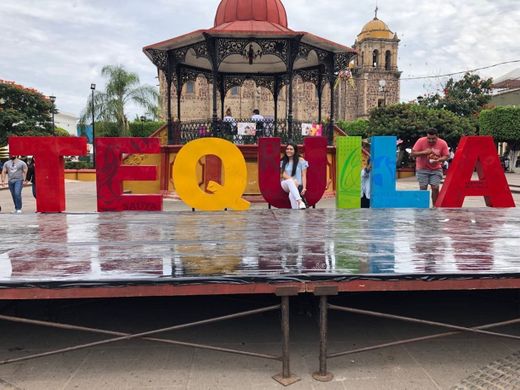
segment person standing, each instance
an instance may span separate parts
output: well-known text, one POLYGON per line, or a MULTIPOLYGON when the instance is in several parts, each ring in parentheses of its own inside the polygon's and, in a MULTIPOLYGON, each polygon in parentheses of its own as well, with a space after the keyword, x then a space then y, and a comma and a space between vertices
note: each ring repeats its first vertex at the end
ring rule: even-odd
POLYGON ((370 208, 371 184, 370 182, 371 178, 371 165, 370 158, 368 158, 366 166, 361 170, 361 208, 370 208))
POLYGON ((440 184, 443 176, 442 164, 449 159, 449 149, 447 143, 439 137, 436 129, 432 128, 427 130, 426 137, 422 137, 417 141, 412 149, 411 157, 416 158, 416 175, 421 190, 427 190, 429 184, 431 188, 431 196, 434 207, 438 197, 440 184))
POLYGON ((224 122, 229 122, 231 123, 236 121, 232 115, 232 113, 231 108, 228 107, 225 113, 225 115, 223 119, 224 122))
POLYGON ((226 136, 231 140, 233 140, 233 138, 237 133, 237 127, 236 122, 233 116, 232 115, 231 108, 228 107, 224 116, 223 121, 224 126, 223 127, 225 136, 226 136))
POLYGON ((9 187, 13 200, 15 207, 15 213, 22 213, 22 194, 21 196, 24 180, 25 182, 28 169, 26 163, 21 160, 16 156, 11 156, 9 161, 4 164, 1 175, 1 183, 4 187, 6 184, 6 176, 7 178, 7 183, 9 187))
POLYGON ((32 158, 28 164, 28 170, 26 178, 26 181, 32 183, 32 193, 34 198, 36 198, 36 187, 35 166, 35 159, 33 156, 32 158))
POLYGON ((255 122, 263 122, 265 118, 261 115, 259 110, 258 109, 254 109, 253 112, 253 116, 252 114, 251 120, 255 122))
POLYGON ((252 114, 251 120, 256 123, 256 138, 261 137, 264 135, 264 124, 265 120, 264 116, 261 115, 259 110, 254 108, 253 112, 253 116, 252 114))

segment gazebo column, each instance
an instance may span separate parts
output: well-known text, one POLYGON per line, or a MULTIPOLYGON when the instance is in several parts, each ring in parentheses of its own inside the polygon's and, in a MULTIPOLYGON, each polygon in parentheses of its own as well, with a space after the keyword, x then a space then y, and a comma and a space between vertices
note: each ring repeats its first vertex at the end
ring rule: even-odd
POLYGON ((213 103, 212 118, 213 126, 215 126, 218 120, 217 107, 217 103, 218 73, 214 70, 212 74, 213 80, 212 82, 213 86, 213 97, 212 99, 213 103))
POLYGON ((221 77, 219 84, 220 88, 221 108, 221 118, 223 121, 225 110, 224 112, 225 100, 225 95, 224 86, 225 82, 224 77, 221 77))
POLYGON ((330 77, 330 116, 329 129, 328 140, 330 145, 332 144, 333 140, 333 134, 335 123, 335 115, 334 94, 334 86, 336 78, 336 76, 332 75, 330 77))
POLYGON ((289 139, 292 139, 292 130, 293 120, 293 75, 292 68, 288 75, 289 80, 288 89, 288 113, 287 117, 288 129, 288 133, 289 139))
POLYGON ((177 79, 177 112, 178 120, 180 123, 181 119, 181 105, 182 87, 183 87, 180 67, 177 67, 176 71, 177 79))
POLYGON ((169 51, 167 53, 167 67, 166 71, 167 93, 168 98, 167 101, 167 123, 168 141, 168 145, 174 145, 174 131, 172 115, 171 98, 171 89, 173 80, 173 57, 169 51))
POLYGON ((277 129, 278 111, 278 107, 279 87, 279 78, 276 76, 274 80, 274 88, 273 92, 274 106, 274 134, 273 134, 276 138, 277 134, 277 129))
POLYGON ((212 73, 212 79, 213 93, 212 100, 213 104, 212 115, 212 126, 214 132, 218 123, 217 106, 217 88, 219 87, 218 66, 217 59, 218 55, 217 50, 217 45, 216 38, 212 37, 208 34, 204 32, 205 41, 206 39, 207 50, 209 55, 211 59, 212 73))
POLYGON ((328 141, 331 146, 333 140, 333 136, 335 121, 334 89, 334 87, 337 77, 335 73, 335 55, 331 54, 329 57, 328 75, 328 79, 330 87, 330 115, 329 128, 328 141))
POLYGON ((289 86, 288 107, 288 113, 287 117, 288 127, 288 133, 289 139, 292 139, 293 133, 293 83, 294 65, 299 49, 300 41, 303 36, 299 36, 289 42, 289 46, 287 62, 287 69, 289 86))
POLYGON ((322 123, 322 100, 323 84, 322 73, 322 69, 320 69, 320 71, 318 79, 318 84, 316 85, 318 97, 318 123, 322 123))

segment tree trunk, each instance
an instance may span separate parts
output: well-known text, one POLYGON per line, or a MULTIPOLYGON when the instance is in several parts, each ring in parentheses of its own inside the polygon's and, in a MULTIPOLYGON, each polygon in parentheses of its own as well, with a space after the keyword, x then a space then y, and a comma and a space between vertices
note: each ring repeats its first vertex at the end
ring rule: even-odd
POLYGON ((509 154, 510 164, 510 170, 511 172, 515 172, 516 163, 517 161, 520 150, 515 149, 511 149, 509 154))

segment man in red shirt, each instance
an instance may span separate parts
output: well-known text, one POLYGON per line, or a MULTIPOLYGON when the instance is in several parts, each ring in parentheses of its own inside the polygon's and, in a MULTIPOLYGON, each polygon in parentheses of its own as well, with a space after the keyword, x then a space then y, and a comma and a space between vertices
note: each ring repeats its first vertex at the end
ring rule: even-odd
POLYGON ((416 174, 421 190, 427 190, 430 184, 431 190, 432 201, 434 206, 438 196, 440 184, 443 176, 442 166, 443 162, 449 160, 449 149, 447 143, 443 140, 439 138, 437 130, 432 128, 427 130, 427 136, 419 139, 415 144, 412 150, 411 157, 416 158, 416 174))

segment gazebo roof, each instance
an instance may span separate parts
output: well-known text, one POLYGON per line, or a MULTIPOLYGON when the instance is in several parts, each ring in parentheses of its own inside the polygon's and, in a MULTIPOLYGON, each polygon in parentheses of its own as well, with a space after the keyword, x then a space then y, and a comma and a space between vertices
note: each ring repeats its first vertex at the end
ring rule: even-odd
POLYGON ((217 32, 222 32, 233 33, 237 32, 258 33, 281 33, 294 32, 288 28, 278 24, 269 21, 247 20, 238 20, 236 21, 226 22, 212 28, 208 31, 217 32))
POLYGON ((222 0, 217 10, 213 28, 201 29, 167 40, 144 47, 143 50, 153 63, 164 70, 167 64, 165 53, 175 51, 175 63, 208 72, 212 71, 212 54, 208 48, 208 39, 218 40, 216 50, 218 54, 217 64, 219 73, 274 74, 288 72, 286 57, 289 49, 289 40, 299 42, 299 52, 293 66, 294 70, 316 67, 323 63, 328 54, 346 55, 350 58, 356 51, 351 48, 303 31, 294 31, 288 27, 286 12, 281 0, 222 0))
MULTIPOLYGON (((288 28, 287 15, 284 6, 280 0, 222 0, 218 7, 215 18, 214 29, 220 26, 244 22, 266 22, 274 28, 288 28)), ((243 27, 237 26, 239 30, 243 27)), ((257 26, 251 26, 253 29, 257 26)))
POLYGON ((246 22, 236 22, 219 26, 219 28, 203 29, 198 30, 144 47, 143 50, 148 56, 147 50, 152 49, 167 51, 184 47, 198 43, 205 40, 205 34, 212 36, 226 38, 247 38, 253 40, 256 38, 288 38, 300 36, 302 37, 301 41, 332 52, 343 52, 356 53, 356 50, 344 45, 340 44, 310 33, 302 31, 295 31, 288 28, 277 30, 272 29, 276 26, 266 22, 248 21, 246 22), (259 29, 255 30, 248 29, 252 26, 259 29))

